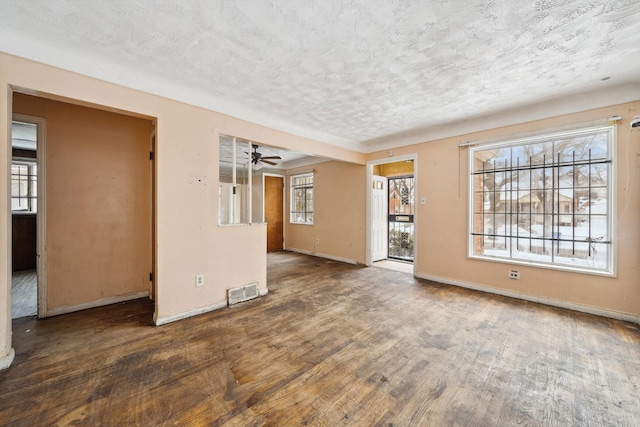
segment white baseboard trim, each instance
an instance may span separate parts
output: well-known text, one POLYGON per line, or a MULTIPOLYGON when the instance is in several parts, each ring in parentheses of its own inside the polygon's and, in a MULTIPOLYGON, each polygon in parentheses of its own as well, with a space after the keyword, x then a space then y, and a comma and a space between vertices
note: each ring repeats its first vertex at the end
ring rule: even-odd
POLYGON ((319 257, 335 261, 347 263, 356 265, 358 264, 357 260, 330 255, 317 252, 314 252, 296 248, 289 248, 288 246, 285 250, 302 254, 319 257))
POLYGON ((171 315, 165 316, 160 317, 155 319, 155 325, 159 326, 177 321, 216 310, 227 307, 227 301, 225 300, 220 302, 210 305, 179 313, 171 315))
POLYGON ((13 361, 15 357, 15 351, 12 347, 10 351, 5 357, 0 358, 0 370, 3 370, 9 368, 13 361))
POLYGON ((640 317, 632 314, 603 309, 569 302, 561 301, 543 297, 539 297, 511 291, 486 286, 474 283, 460 281, 447 278, 424 274, 414 273, 414 277, 460 287, 499 295, 547 305, 604 317, 636 323, 640 325, 640 317))
POLYGON ((86 303, 84 303, 72 306, 66 306, 58 307, 46 310, 46 317, 56 316, 82 310, 118 303, 136 299, 144 298, 149 296, 149 290, 126 295, 110 297, 86 303))
MULTIPOLYGON (((155 326, 159 326, 177 321, 202 314, 224 308, 228 307, 228 302, 229 301, 225 300, 220 302, 210 305, 198 308, 185 312, 174 314, 175 315, 164 316, 154 319, 155 326)), ((258 289, 258 296, 264 296, 268 294, 268 289, 266 288, 264 289, 258 289)))

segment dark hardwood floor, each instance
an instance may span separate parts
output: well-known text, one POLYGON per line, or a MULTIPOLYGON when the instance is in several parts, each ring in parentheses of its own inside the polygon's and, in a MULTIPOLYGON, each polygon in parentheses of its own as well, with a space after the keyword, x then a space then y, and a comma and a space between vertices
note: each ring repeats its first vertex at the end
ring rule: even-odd
POLYGON ((636 325, 415 279, 407 274, 375 268, 366 268, 280 251, 268 255, 269 295, 257 300, 160 327, 152 327, 152 304, 144 299, 41 320, 26 318, 14 320, 15 361, 10 369, 0 372, 0 425, 18 426, 82 425, 86 426, 243 425, 472 426, 640 426, 640 328, 636 325))
POLYGON ((12 274, 12 318, 14 319, 27 316, 33 316, 37 315, 37 276, 35 270, 30 270, 26 271, 17 271, 12 274))

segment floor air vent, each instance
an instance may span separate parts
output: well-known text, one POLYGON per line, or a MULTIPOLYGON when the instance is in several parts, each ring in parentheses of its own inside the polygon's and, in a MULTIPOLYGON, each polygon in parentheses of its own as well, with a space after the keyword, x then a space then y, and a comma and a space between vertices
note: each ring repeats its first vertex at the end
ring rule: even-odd
POLYGON ((242 287, 229 289, 228 292, 228 305, 230 306, 235 304, 253 299, 258 297, 258 284, 257 282, 242 287))

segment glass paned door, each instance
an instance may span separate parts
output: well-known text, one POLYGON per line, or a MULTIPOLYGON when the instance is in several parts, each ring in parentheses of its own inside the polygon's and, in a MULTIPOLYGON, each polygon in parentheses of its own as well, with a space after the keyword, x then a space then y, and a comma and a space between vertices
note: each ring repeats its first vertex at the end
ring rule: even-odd
POLYGON ((414 212, 415 208, 414 185, 414 176, 405 176, 403 177, 390 177, 388 180, 389 204, 389 213, 388 217, 389 225, 389 245, 388 256, 389 258, 412 262, 414 258, 414 212))

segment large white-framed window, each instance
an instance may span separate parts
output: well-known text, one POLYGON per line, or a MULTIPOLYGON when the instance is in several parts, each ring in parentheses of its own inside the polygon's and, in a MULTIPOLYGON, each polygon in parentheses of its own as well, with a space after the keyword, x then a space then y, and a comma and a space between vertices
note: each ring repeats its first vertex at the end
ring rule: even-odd
POLYGON ((469 236, 468 251, 471 258, 519 263, 566 270, 607 275, 615 275, 614 206, 614 164, 615 126, 601 126, 471 147, 469 154, 469 236))
POLYGON ((304 174, 292 175, 290 178, 290 222, 296 224, 313 224, 314 206, 314 177, 313 173, 306 173, 304 174))

